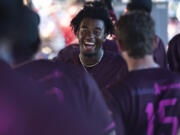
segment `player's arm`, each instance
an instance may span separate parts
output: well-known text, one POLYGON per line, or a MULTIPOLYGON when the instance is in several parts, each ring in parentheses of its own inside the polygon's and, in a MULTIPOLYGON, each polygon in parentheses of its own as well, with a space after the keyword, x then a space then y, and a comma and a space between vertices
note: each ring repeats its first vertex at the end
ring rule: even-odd
POLYGON ((65 49, 60 50, 55 60, 56 61, 68 62, 72 60, 74 56, 74 52, 76 51, 76 48, 74 48, 78 46, 76 45, 70 45, 64 48, 65 49))

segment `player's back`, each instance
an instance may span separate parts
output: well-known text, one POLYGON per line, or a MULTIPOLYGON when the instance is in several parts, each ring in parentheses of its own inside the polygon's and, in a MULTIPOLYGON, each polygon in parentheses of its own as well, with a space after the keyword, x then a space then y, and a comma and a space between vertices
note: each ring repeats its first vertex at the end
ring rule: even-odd
POLYGON ((89 74, 80 69, 75 66, 59 62, 58 63, 46 60, 36 60, 38 61, 33 61, 23 65, 15 69, 16 71, 17 72, 21 74, 26 75, 29 79, 34 80, 43 88, 43 94, 47 99, 48 103, 46 103, 50 106, 54 106, 54 104, 57 104, 61 109, 63 105, 63 107, 66 108, 70 108, 74 112, 78 112, 83 114, 84 115, 93 119, 95 119, 97 125, 95 126, 99 126, 102 127, 105 132, 108 132, 113 130, 115 125, 114 124, 108 113, 107 106, 106 106, 99 89, 98 88, 95 82, 89 74), (50 102, 48 101, 53 101, 55 102, 50 102))
POLYGON ((141 135, 176 135, 178 128, 178 123, 180 119, 180 76, 165 69, 159 68, 152 68, 150 69, 136 70, 129 73, 126 79, 118 84, 111 88, 111 105, 113 105, 112 112, 113 110, 115 121, 119 124, 117 125, 124 124, 126 134, 141 135), (122 119, 122 123, 117 122, 122 119))

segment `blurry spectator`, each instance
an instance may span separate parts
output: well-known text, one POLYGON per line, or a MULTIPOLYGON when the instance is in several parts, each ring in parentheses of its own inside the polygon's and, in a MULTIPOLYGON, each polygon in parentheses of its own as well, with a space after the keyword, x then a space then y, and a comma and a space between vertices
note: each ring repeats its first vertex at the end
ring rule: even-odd
MULTIPOLYGON (((156 40, 154 45, 154 49, 153 56, 154 54, 154 59, 158 65, 159 64, 162 67, 166 68, 168 67, 167 63, 168 65, 167 58, 165 48, 165 47, 162 40, 156 35, 156 40)), ((130 0, 132 1, 128 3, 127 6, 126 12, 137 11, 135 10, 146 12, 150 14, 152 10, 152 1, 150 0, 130 0)))

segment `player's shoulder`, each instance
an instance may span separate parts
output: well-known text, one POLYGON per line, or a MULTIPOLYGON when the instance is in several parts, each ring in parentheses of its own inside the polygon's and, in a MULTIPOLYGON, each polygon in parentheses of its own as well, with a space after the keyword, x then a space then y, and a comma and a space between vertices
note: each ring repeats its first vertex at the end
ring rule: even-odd
POLYGON ((15 68, 15 71, 18 72, 27 74, 31 74, 32 73, 41 75, 53 73, 63 73, 65 75, 72 76, 76 76, 80 78, 84 74, 85 74, 83 70, 80 68, 78 66, 66 63, 60 61, 56 62, 48 60, 34 60, 36 61, 32 61, 24 64, 20 66, 15 68))
POLYGON ((108 50, 104 50, 104 54, 108 56, 117 57, 122 57, 120 53, 114 52, 108 50))
POLYGON ((31 69, 44 70, 42 69, 49 70, 53 69, 68 70, 72 70, 72 69, 77 71, 81 71, 83 70, 78 67, 78 66, 67 63, 61 61, 55 62, 57 61, 48 60, 42 59, 44 60, 34 60, 23 64, 15 68, 15 70, 21 70, 26 69, 33 70, 31 69))
POLYGON ((106 39, 104 43, 103 42, 103 47, 107 48, 105 47, 109 46, 107 47, 111 46, 109 47, 115 47, 113 48, 117 49, 117 44, 115 40, 112 40, 106 39))
POLYGON ((71 45, 70 45, 59 51, 57 57, 53 60, 58 61, 63 61, 69 63, 74 63, 75 61, 75 64, 78 58, 79 52, 79 44, 73 44, 71 45))
POLYGON ((12 70, 12 69, 9 64, 2 60, 0 60, 0 72, 3 71, 3 73, 6 69, 7 72, 12 70))
MULTIPOLYGON (((180 82, 180 74, 176 72, 170 71, 169 70, 166 73, 167 74, 167 77, 169 80, 173 80, 177 82, 179 81, 180 82)), ((164 72, 165 73, 165 72, 164 72)))
POLYGON ((79 44, 71 44, 67 46, 66 47, 59 51, 59 53, 71 51, 74 51, 79 50, 79 44))
POLYGON ((52 61, 48 60, 35 60, 31 61, 24 63, 21 65, 16 67, 15 70, 15 71, 19 72, 17 71, 29 71, 29 70, 33 71, 37 71, 38 72, 40 70, 46 70, 54 67, 55 66, 52 61))
POLYGON ((175 44, 180 41, 180 34, 175 35, 171 40, 170 40, 168 45, 170 46, 175 44))
POLYGON ((119 63, 124 63, 125 64, 126 63, 121 54, 119 53, 106 50, 105 49, 104 54, 107 60, 114 61, 112 62, 119 63))

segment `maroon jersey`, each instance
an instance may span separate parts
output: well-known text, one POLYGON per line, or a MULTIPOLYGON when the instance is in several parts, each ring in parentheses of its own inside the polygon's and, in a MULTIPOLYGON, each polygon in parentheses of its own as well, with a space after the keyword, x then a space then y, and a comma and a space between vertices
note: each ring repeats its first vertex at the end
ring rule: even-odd
MULTIPOLYGON (((112 108, 113 115, 117 123, 122 120, 123 126, 125 129, 126 134, 131 135, 129 134, 138 135, 177 135, 179 125, 180 115, 180 77, 176 74, 171 72, 166 69, 158 68, 152 68, 150 69, 137 70, 130 72, 124 80, 110 88, 109 92, 111 92, 111 98, 110 103, 112 108)), ((122 128, 122 126, 119 127, 122 128)))
POLYGON ((0 59, 0 69, 7 70, 11 70, 12 72, 12 70, 9 64, 4 61, 5 60, 0 59))
POLYGON ((40 60, 38 61, 34 61, 21 66, 20 67, 15 69, 16 71, 17 72, 25 75, 30 79, 34 80, 41 86, 44 91, 43 93, 47 95, 48 102, 49 106, 54 106, 54 104, 57 104, 60 108, 63 106, 67 106, 67 108, 71 108, 72 112, 77 112, 85 114, 88 118, 96 119, 96 124, 102 126, 104 131, 102 132, 107 132, 114 129, 114 124, 107 111, 107 108, 102 97, 96 84, 89 74, 88 74, 79 68, 75 67, 74 65, 70 65, 59 62, 58 63, 49 61, 47 60, 40 60), (49 100, 55 102, 50 103, 49 100))
POLYGON ((103 49, 108 51, 117 52, 115 53, 120 53, 118 46, 116 42, 116 40, 109 40, 107 38, 103 44, 103 49))
POLYGON ((64 49, 60 51, 56 59, 56 61, 61 61, 72 64, 77 65, 82 68, 93 76, 100 88, 100 89, 104 95, 106 92, 106 90, 105 89, 109 87, 111 85, 125 76, 128 71, 127 70, 127 66, 124 60, 120 54, 114 53, 110 51, 104 51, 104 55, 100 63, 95 66, 90 68, 86 67, 83 67, 79 59, 79 47, 77 46, 69 46, 64 49))
POLYGON ((180 42, 180 34, 177 35, 171 39, 168 45, 168 49, 167 53, 169 66, 170 70, 180 73, 180 44, 179 46, 180 42))
POLYGON ((0 81, 0 131, 0 135, 28 135, 29 131, 33 130, 33 124, 32 119, 33 119, 37 118, 36 111, 41 105, 39 105, 40 101, 39 95, 41 95, 41 93, 37 91, 39 87, 36 87, 36 84, 28 80, 27 80, 22 76, 16 74, 9 66, 9 65, 2 61, 0 61, 0 76, 1 74, 0 81))

